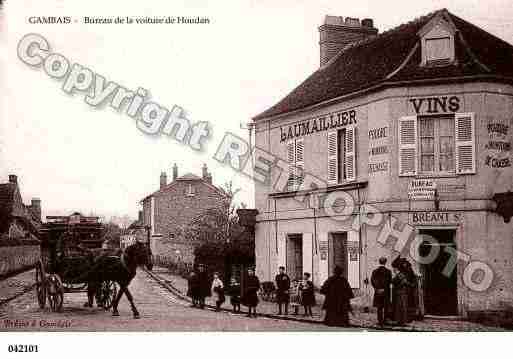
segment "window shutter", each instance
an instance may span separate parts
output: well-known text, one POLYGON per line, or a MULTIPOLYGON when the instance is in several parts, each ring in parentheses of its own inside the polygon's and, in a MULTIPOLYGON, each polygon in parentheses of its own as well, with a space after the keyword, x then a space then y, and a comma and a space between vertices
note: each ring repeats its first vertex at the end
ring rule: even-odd
POLYGON ((399 132, 398 136, 399 138, 399 176, 412 176, 417 174, 417 116, 407 116, 399 119, 399 124, 398 128, 399 132))
POLYGON ((303 181, 304 175, 304 139, 297 139, 295 145, 295 184, 297 189, 299 189, 303 181))
POLYGON ((476 172, 475 145, 475 128, 474 113, 457 113, 455 116, 455 135, 456 169, 457 174, 471 174, 476 172))
POLYGON ((290 191, 294 190, 295 166, 295 143, 293 139, 292 141, 288 142, 287 145, 287 160, 289 168, 288 169, 288 174, 287 189, 290 191))
POLYGON ((328 132, 327 136, 328 144, 328 174, 327 179, 329 184, 334 184, 338 183, 338 162, 337 158, 338 146, 337 142, 338 140, 337 136, 337 131, 331 131, 333 132, 328 132))
POLYGON ((348 181, 355 181, 356 179, 356 127, 347 127, 345 133, 345 179, 348 181))

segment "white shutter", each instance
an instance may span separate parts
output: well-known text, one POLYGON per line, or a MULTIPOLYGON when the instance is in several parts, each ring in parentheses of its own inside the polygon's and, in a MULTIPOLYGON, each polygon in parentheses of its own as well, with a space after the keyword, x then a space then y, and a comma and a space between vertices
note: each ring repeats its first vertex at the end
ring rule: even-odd
POLYGON ((345 177, 346 181, 355 181, 356 179, 356 127, 347 127, 345 133, 345 177))
POLYGON ((412 176, 417 174, 417 116, 407 116, 399 119, 398 127, 399 149, 399 176, 412 176))
POLYGON ((304 139, 297 139, 295 145, 295 183, 296 189, 300 188, 303 181, 304 175, 304 139))
POLYGON ((286 249, 287 237, 286 233, 279 233, 278 238, 278 246, 277 261, 277 265, 276 272, 280 266, 286 267, 286 249))
POLYGON ((290 191, 294 190, 295 176, 295 141, 293 140, 289 142, 288 142, 286 146, 287 146, 287 160, 289 168, 288 169, 288 176, 287 187, 288 191, 290 191))
POLYGON ((334 184, 338 183, 338 136, 337 131, 327 132, 328 150, 328 174, 327 179, 329 184, 334 184))
POLYGON ((469 174, 476 173, 475 144, 475 128, 474 113, 457 113, 455 116, 455 144, 456 172, 459 174, 469 174))
POLYGON ((311 233, 303 233, 302 240, 302 255, 303 259, 302 263, 303 267, 303 272, 307 272, 313 275, 313 263, 312 259, 313 255, 313 234, 311 233))

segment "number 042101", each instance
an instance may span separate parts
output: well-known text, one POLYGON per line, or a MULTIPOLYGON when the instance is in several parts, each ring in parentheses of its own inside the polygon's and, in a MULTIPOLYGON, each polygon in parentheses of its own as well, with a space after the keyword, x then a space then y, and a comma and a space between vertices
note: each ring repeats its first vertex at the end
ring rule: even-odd
POLYGON ((11 352, 22 353, 27 353, 38 352, 38 345, 23 345, 20 344, 16 345, 8 345, 8 352, 13 353, 11 352))

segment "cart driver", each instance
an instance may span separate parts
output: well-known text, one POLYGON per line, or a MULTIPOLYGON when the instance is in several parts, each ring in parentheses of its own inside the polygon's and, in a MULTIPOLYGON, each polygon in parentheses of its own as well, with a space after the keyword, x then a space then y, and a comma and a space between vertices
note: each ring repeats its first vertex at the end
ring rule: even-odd
POLYGON ((58 247, 58 258, 66 258, 80 256, 87 256, 92 255, 92 251, 82 245, 80 241, 78 236, 70 230, 68 230, 62 234, 59 238, 58 247))

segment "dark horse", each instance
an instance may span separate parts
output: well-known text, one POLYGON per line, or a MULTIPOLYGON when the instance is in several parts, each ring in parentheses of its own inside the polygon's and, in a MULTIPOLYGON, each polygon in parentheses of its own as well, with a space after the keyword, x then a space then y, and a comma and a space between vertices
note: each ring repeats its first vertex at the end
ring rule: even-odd
POLYGON ((139 319, 140 315, 135 306, 132 295, 128 289, 129 285, 136 274, 137 267, 141 265, 151 266, 151 258, 148 246, 143 243, 138 242, 126 248, 124 252, 119 257, 113 256, 101 256, 95 260, 93 266, 88 275, 88 299, 87 306, 92 307, 94 296, 101 283, 105 281, 113 281, 118 283, 120 289, 112 304, 113 312, 113 316, 119 316, 118 303, 124 293, 130 303, 134 318, 139 319))

